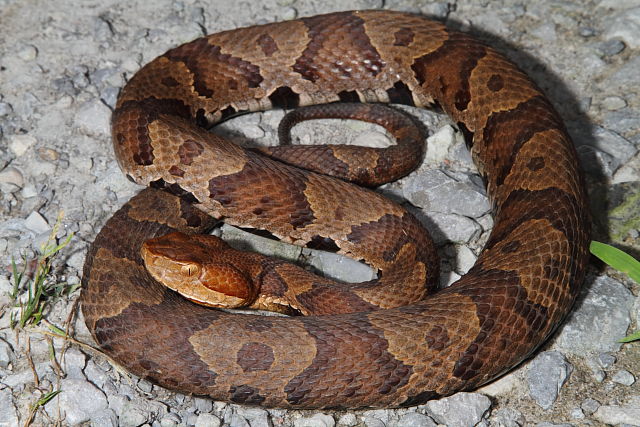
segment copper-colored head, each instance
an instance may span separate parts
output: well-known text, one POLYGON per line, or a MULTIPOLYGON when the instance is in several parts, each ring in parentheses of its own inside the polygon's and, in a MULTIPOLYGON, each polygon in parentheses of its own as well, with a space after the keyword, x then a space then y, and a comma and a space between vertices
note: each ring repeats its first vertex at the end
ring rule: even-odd
POLYGON ((191 300, 200 304, 214 307, 233 308, 249 305, 256 299, 257 290, 248 275, 225 257, 225 251, 230 250, 229 246, 217 236, 189 235, 178 232, 174 232, 167 235, 148 240, 141 246, 141 255, 148 271, 157 281, 191 300))

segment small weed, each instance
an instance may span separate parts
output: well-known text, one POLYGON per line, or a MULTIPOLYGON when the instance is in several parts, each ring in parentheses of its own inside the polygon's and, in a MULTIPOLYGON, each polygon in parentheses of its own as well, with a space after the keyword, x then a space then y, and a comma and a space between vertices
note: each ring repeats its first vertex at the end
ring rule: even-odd
MULTIPOLYGON (((52 265, 53 259, 59 251, 67 245, 73 236, 71 233, 62 243, 58 243, 56 237, 62 221, 62 215, 60 213, 47 240, 40 248, 40 254, 35 261, 35 269, 32 277, 26 285, 28 294, 25 302, 20 302, 20 314, 18 320, 11 314, 11 327, 18 325, 23 328, 27 325, 36 325, 41 321, 43 312, 46 307, 50 297, 58 297, 64 294, 73 292, 78 285, 70 286, 53 281, 48 278, 52 265)), ((28 260, 23 255, 23 268, 19 271, 16 262, 12 259, 13 281, 13 288, 11 296, 15 302, 17 298, 24 281, 28 277, 27 273, 29 264, 28 260)))
MULTIPOLYGON (((621 250, 610 245, 595 241, 591 241, 590 250, 592 254, 600 259, 608 265, 616 269, 629 275, 631 279, 640 284, 640 262, 621 250)), ((638 331, 618 341, 623 343, 640 340, 640 331, 638 331)))
POLYGON ((35 415, 39 408, 43 406, 56 396, 62 391, 60 390, 54 390, 46 393, 35 402, 31 405, 28 419, 25 421, 24 426, 29 426, 32 422, 35 415))

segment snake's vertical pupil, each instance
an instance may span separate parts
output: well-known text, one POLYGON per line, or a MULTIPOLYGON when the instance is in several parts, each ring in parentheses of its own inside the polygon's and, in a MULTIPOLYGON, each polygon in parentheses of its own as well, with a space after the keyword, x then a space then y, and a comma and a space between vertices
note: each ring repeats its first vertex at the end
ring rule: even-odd
POLYGON ((196 274, 198 270, 197 266, 196 266, 192 264, 189 264, 182 267, 182 273, 185 275, 190 277, 191 276, 196 274))

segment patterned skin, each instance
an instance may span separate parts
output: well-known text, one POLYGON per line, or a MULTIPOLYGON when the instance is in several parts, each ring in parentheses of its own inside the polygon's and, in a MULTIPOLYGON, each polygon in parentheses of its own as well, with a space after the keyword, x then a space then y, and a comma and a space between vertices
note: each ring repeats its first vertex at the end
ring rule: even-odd
MULTIPOLYGON (((414 405, 461 390, 471 390, 499 376, 525 359, 548 338, 569 312, 581 286, 587 262, 590 221, 583 181, 572 143, 558 115, 536 85, 500 54, 474 39, 419 16, 387 11, 359 11, 338 13, 218 33, 172 49, 141 69, 122 90, 113 119, 114 148, 120 165, 131 180, 170 191, 144 190, 114 215, 98 235, 86 259, 81 300, 86 322, 102 349, 127 369, 164 387, 237 403, 294 408, 394 407, 414 405), (295 107, 336 101, 393 102, 422 107, 437 105, 450 116, 463 133, 494 205, 495 224, 486 246, 471 270, 453 285, 421 300, 438 271, 425 266, 433 247, 417 220, 400 206, 367 189, 278 162, 243 149, 200 128, 235 114, 277 107, 295 107), (146 273, 139 251, 143 241, 175 231, 202 232, 215 218, 235 225, 263 230, 294 244, 330 241, 344 254, 362 259, 384 272, 380 280, 420 284, 419 301, 402 305, 382 300, 392 292, 381 292, 365 301, 382 309, 335 315, 277 318, 245 314, 236 315, 195 305, 161 286, 146 273)), ((335 158, 352 168, 349 157, 332 148, 335 158)), ((286 287, 290 279, 285 275, 276 277, 286 287)))

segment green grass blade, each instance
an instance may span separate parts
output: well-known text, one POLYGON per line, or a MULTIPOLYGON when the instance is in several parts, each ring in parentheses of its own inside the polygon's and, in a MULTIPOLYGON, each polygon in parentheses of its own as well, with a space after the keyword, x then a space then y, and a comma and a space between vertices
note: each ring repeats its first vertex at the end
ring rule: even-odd
POLYGON ((640 284, 640 262, 621 250, 610 245, 595 241, 591 241, 590 248, 591 253, 610 266, 629 275, 631 279, 640 284))
POLYGON ((39 407, 44 405, 47 403, 62 391, 60 390, 56 390, 47 393, 44 395, 35 403, 35 407, 39 407))
POLYGON ((640 331, 638 331, 634 333, 623 338, 619 340, 617 341, 621 343, 626 343, 638 340, 640 340, 640 331))

